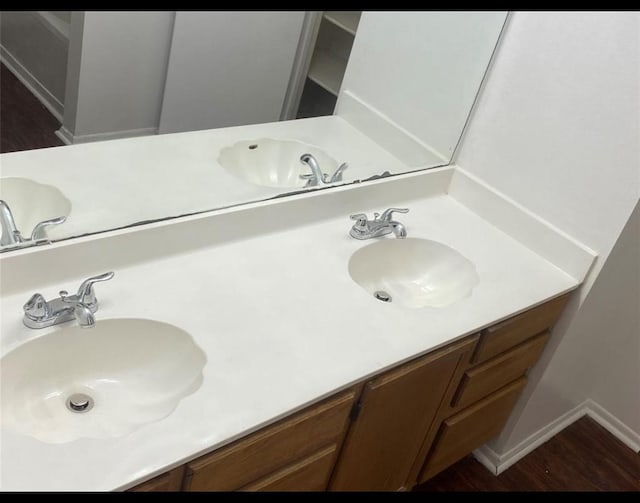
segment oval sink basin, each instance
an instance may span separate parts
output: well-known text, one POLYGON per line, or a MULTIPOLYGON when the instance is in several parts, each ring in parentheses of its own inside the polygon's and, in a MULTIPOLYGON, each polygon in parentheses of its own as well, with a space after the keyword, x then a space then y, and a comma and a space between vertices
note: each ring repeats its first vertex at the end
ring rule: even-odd
POLYGON ((299 178, 301 174, 311 174, 311 169, 300 161, 300 157, 306 153, 313 155, 324 173, 333 174, 338 167, 338 163, 319 148, 305 143, 293 140, 280 140, 265 138, 257 139, 240 141, 231 146, 222 149, 218 158, 218 163, 229 173, 247 182, 262 186, 278 188, 303 188, 307 181, 299 178))
POLYGON ((64 196, 60 190, 53 186, 39 183, 26 178, 14 177, 2 177, 0 181, 0 199, 4 200, 9 206, 17 227, 24 237, 28 238, 36 225, 43 221, 69 215, 71 210, 71 202, 64 196))
POLYGON ((425 239, 413 238, 400 239, 388 238, 363 247, 355 252, 351 257, 348 266, 349 273, 354 281, 372 296, 384 302, 392 302, 408 308, 434 307, 439 308, 450 305, 469 295, 479 281, 475 266, 457 251, 441 243, 425 239))
POLYGON ((0 374, 2 387, 0 416, 2 427, 50 443, 65 443, 82 437, 105 438, 124 436, 144 424, 162 419, 171 413, 182 399, 199 388, 203 380, 202 371, 207 358, 188 333, 172 325, 147 319, 99 319, 93 328, 85 329, 71 324, 21 345, 0 359, 0 374))

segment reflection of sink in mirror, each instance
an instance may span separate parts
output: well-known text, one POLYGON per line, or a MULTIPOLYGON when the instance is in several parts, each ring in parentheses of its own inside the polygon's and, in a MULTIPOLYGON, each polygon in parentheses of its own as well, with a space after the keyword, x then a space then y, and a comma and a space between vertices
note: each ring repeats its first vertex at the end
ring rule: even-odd
POLYGON ((281 140, 266 138, 240 141, 231 146, 221 149, 218 160, 219 164, 231 174, 246 181, 257 185, 278 188, 303 188, 306 184, 306 180, 300 178, 300 175, 311 174, 310 168, 299 160, 301 156, 306 153, 314 156, 323 172, 331 175, 338 169, 338 162, 316 146, 293 140, 281 140))
POLYGON ((202 371, 207 358, 188 333, 172 325, 147 319, 121 319, 99 320, 93 328, 83 329, 76 325, 64 327, 25 343, 3 357, 0 363, 2 389, 0 414, 2 427, 50 443, 62 443, 85 437, 104 438, 124 436, 145 423, 159 420, 170 414, 182 399, 197 390, 202 382, 202 371))
POLYGON ((357 250, 350 258, 348 269, 352 279, 374 297, 382 301, 396 303, 403 307, 411 308, 432 307, 445 307, 469 295, 479 281, 475 266, 457 251, 441 243, 429 240, 416 238, 397 239, 391 238, 381 240, 357 250))
POLYGON ((9 207, 17 228, 25 238, 29 237, 38 223, 60 217, 65 217, 69 215, 71 210, 71 203, 58 188, 50 185, 42 184, 26 178, 13 177, 0 178, 0 197, 9 207))

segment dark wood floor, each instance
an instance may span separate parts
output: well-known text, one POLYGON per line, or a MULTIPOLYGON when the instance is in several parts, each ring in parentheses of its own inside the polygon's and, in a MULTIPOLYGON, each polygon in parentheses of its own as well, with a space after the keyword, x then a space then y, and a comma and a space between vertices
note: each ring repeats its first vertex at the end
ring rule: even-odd
POLYGON ((53 133, 60 128, 60 123, 2 63, 0 70, 0 153, 58 146, 65 144, 53 133))
POLYGON ((615 491, 636 492, 640 491, 640 454, 634 452, 589 417, 584 416, 544 444, 496 477, 471 456, 467 457, 422 485, 417 487, 415 491, 527 491, 615 491))

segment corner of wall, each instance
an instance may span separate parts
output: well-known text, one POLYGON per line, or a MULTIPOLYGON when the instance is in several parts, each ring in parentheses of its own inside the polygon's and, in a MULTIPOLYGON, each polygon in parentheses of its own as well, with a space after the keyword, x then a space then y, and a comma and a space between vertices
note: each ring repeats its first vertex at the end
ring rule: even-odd
POLYGON ((463 127, 462 131, 451 155, 451 163, 458 164, 458 157, 465 139, 469 126, 473 119, 479 101, 486 87, 497 56, 501 49, 512 17, 512 12, 508 11, 504 22, 484 73, 463 127))

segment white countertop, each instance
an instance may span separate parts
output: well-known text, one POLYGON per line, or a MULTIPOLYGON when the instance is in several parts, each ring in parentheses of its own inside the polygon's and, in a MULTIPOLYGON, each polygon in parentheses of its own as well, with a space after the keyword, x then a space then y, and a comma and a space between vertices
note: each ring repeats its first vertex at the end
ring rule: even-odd
MULTIPOLYGON (((49 444, 1 429, 0 486, 4 491, 43 490, 103 491, 127 488, 266 425, 373 374, 458 339, 577 287, 580 282, 474 213, 451 196, 441 195, 404 201, 410 212, 397 218, 406 225, 409 236, 435 240, 452 247, 475 264, 480 281, 471 296, 445 308, 406 309, 375 300, 351 279, 346 268, 351 253, 373 241, 356 241, 347 234, 352 221, 345 215, 278 232, 214 245, 115 269, 115 278, 96 287, 101 304, 96 320, 125 317, 148 318, 171 323, 189 332, 208 357, 202 387, 181 401, 176 410, 165 419, 143 426, 127 436, 105 440, 83 439, 64 444, 49 444)), ((0 329, 3 355, 22 342, 56 329, 33 331, 22 326, 22 305, 33 292, 26 290, 2 297, 0 329)), ((63 288, 73 290, 84 277, 71 277, 64 284, 43 282, 39 291, 49 298, 63 288)), ((363 212, 381 211, 381 207, 364 207, 363 212)))
POLYGON ((330 116, 226 128, 105 141, 0 154, 0 173, 2 177, 23 177, 58 188, 72 203, 71 213, 64 224, 47 228, 48 238, 55 240, 113 229, 137 223, 183 215, 265 199, 301 189, 270 188, 252 184, 229 173, 217 162, 220 150, 242 140, 266 138, 295 140, 317 146, 339 163, 348 162, 349 168, 343 173, 344 183, 367 178, 384 172, 401 173, 411 169, 339 116, 330 116))

